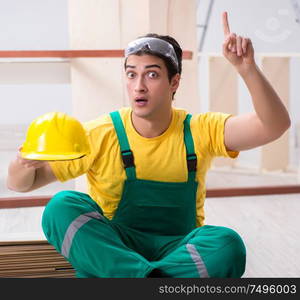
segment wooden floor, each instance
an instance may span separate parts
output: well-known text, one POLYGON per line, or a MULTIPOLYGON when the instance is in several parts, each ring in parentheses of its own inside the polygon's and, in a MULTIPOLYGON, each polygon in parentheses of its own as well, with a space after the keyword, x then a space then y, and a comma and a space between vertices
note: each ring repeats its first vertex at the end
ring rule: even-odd
MULTIPOLYGON (((247 258, 246 271, 243 277, 300 277, 300 194, 290 194, 286 195, 279 195, 215 198, 207 198, 205 204, 206 220, 206 224, 230 227, 238 232, 244 240, 247 251, 247 258)), ((246 186, 258 186, 274 184, 275 185, 295 184, 297 181, 295 176, 283 176, 279 174, 261 176, 241 174, 229 174, 226 172, 211 172, 207 180, 207 187, 246 186)))
MULTIPOLYGON (((300 277, 300 194, 249 196, 240 197, 207 198, 205 204, 206 224, 230 227, 238 232, 244 240, 247 251, 247 263, 244 277, 300 277)), ((45 256, 38 255, 39 259, 35 261, 29 256, 39 254, 28 251, 32 244, 26 251, 28 260, 21 262, 24 257, 24 248, 4 247, 13 242, 0 242, 0 277, 74 277, 74 272, 68 264, 58 254, 54 254, 52 246, 46 245, 37 240, 35 247, 43 251, 45 256), (53 258, 57 261, 45 267, 46 256, 49 262, 53 258), (9 253, 13 249, 16 253, 9 253), (20 269, 20 262, 24 264, 20 269), (8 267, 9 262, 13 265, 8 267)), ((234 173, 229 173, 225 171, 211 171, 207 178, 207 188, 252 186, 297 184, 297 180, 295 176, 277 174, 271 175, 265 175, 234 173)), ((3 215, 1 219, 10 221, 15 218, 3 215)), ((23 223, 27 224, 30 220, 24 216, 23 223)), ((26 208, 26 215, 30 217, 30 208, 26 208)), ((7 233, 13 235, 15 231, 11 230, 7 233)), ((41 230, 39 223, 37 221, 38 226, 37 230, 41 230)), ((16 226, 11 229, 20 230, 16 226)), ((7 214, 12 210, 7 210, 7 214)))

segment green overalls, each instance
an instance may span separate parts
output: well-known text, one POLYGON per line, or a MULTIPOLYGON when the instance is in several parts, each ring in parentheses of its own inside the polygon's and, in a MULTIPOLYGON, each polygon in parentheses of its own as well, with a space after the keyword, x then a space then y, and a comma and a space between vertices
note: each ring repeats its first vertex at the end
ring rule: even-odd
POLYGON ((190 129, 190 115, 184 120, 184 139, 186 150, 188 177, 186 182, 162 182, 146 180, 136 178, 134 158, 119 112, 110 113, 118 138, 123 162, 127 177, 125 181, 122 196, 112 221, 105 217, 100 207, 86 194, 73 191, 64 191, 56 194, 48 203, 43 214, 42 224, 45 235, 50 243, 69 261, 76 270, 78 277, 108 277, 112 278, 137 277, 148 277, 153 270, 157 271, 160 277, 239 277, 244 273, 245 265, 245 247, 241 238, 236 232, 226 227, 214 226, 203 226, 196 229, 196 194, 198 184, 195 179, 197 162, 192 135, 190 129))

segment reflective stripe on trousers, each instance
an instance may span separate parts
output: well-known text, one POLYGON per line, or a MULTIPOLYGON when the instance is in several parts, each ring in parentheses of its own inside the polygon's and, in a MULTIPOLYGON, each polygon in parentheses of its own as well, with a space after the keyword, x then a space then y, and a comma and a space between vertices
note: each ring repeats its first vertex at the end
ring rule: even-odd
POLYGON ((196 265, 199 275, 202 278, 208 278, 209 276, 205 265, 200 254, 199 253, 196 248, 195 245, 191 244, 186 244, 186 247, 193 260, 196 265))
POLYGON ((94 211, 92 212, 86 213, 79 216, 70 224, 65 234, 61 250, 62 255, 66 257, 67 258, 69 257, 69 253, 71 248, 74 237, 78 230, 85 224, 92 219, 101 219, 104 217, 98 212, 94 211))

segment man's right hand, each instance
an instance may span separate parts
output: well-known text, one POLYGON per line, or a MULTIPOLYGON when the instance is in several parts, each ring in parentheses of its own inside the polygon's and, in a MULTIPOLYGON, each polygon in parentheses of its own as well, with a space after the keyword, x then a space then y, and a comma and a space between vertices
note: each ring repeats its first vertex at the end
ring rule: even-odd
POLYGON ((14 191, 19 192, 28 192, 36 189, 46 185, 57 180, 48 162, 49 161, 32 160, 26 159, 22 157, 20 152, 22 148, 20 147, 17 154, 16 158, 11 162, 8 169, 7 184, 7 188, 14 191))
POLYGON ((36 160, 26 159, 22 157, 21 153, 22 147, 19 147, 16 160, 22 166, 26 168, 30 168, 37 169, 43 167, 48 162, 46 161, 36 160))

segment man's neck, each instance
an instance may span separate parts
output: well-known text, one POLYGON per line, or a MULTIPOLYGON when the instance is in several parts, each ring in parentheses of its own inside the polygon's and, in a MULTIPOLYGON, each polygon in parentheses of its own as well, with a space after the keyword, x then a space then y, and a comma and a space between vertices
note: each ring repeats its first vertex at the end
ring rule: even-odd
POLYGON ((164 114, 163 116, 158 116, 155 118, 143 118, 136 116, 133 112, 131 117, 132 123, 136 131, 142 136, 148 138, 153 138, 158 136, 164 133, 168 128, 171 122, 172 118, 172 109, 171 109, 168 114, 164 114))

